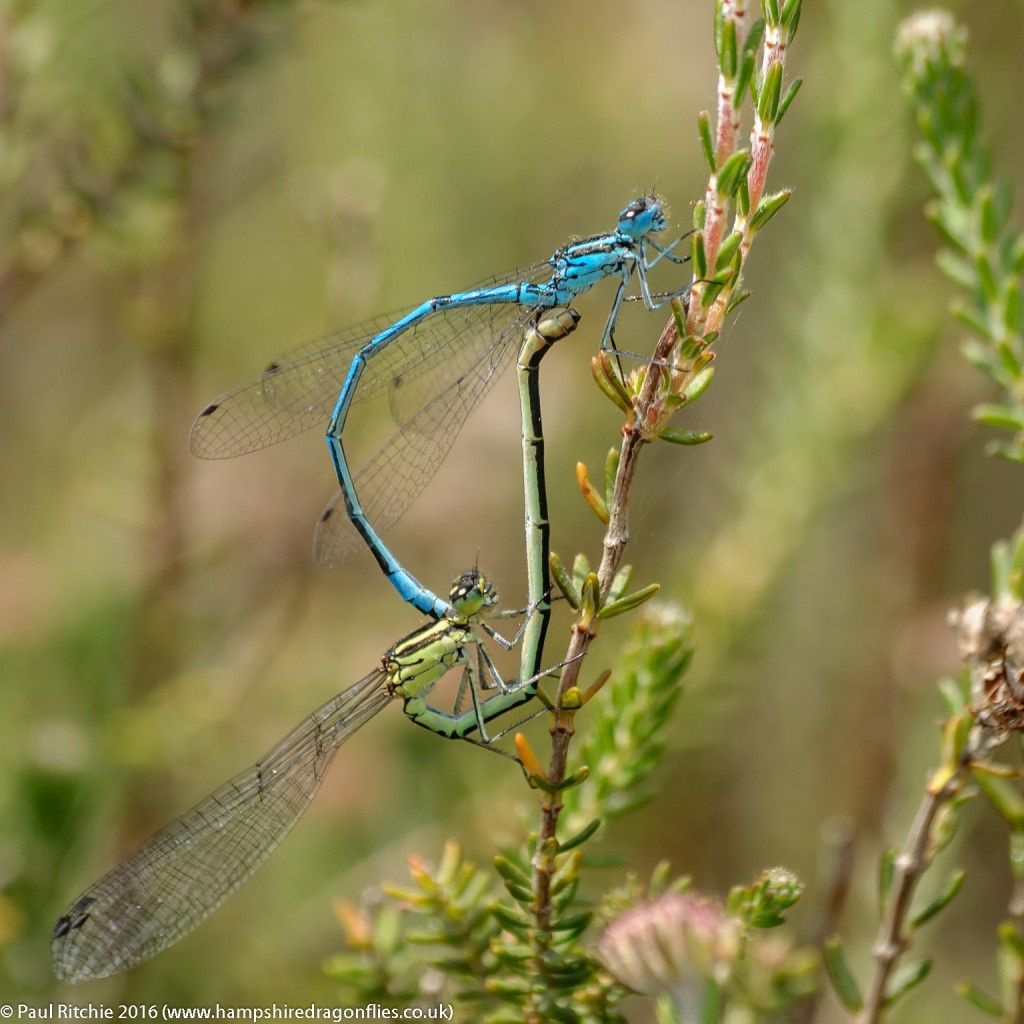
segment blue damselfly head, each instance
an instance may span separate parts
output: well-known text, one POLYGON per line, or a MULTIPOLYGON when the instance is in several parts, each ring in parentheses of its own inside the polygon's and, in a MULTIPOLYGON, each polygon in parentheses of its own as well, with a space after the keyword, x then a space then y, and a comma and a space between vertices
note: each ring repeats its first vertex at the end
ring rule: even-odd
POLYGON ((618 228, 621 233, 632 239, 637 240, 664 230, 667 226, 667 217, 663 202, 656 196, 652 194, 639 197, 628 205, 619 215, 618 228))

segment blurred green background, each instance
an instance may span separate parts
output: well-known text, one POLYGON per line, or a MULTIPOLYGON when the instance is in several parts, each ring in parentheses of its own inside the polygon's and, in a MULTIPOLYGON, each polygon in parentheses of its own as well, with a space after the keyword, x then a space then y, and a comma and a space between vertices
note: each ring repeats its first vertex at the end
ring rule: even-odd
MULTIPOLYGON (((467 745, 442 744, 389 709, 344 748, 308 817, 253 881, 192 938, 131 974, 71 990, 50 976, 48 931, 69 901, 133 845, 256 757, 313 707, 372 668, 387 645, 419 624, 366 557, 333 574, 311 565, 312 524, 335 488, 323 440, 316 433, 235 462, 199 463, 185 449, 190 420, 205 403, 291 346, 331 329, 544 257, 572 236, 609 229, 624 203, 656 182, 682 232, 705 182, 694 119, 716 101, 710 2, 587 2, 187 3, 182 0, 10 0, 0 7, 0 479, 0 991, 7 999, 252 1004, 335 999, 318 965, 342 944, 330 905, 403 873, 407 851, 435 858, 449 835, 486 862, 497 840, 519 840, 517 809, 533 803, 514 766, 467 745)), ((755 244, 745 281, 754 296, 725 328, 713 388, 679 425, 715 431, 709 446, 649 450, 634 495, 630 558, 640 584, 653 580, 696 613, 697 656, 654 800, 603 842, 643 873, 664 857, 714 893, 779 862, 811 883, 797 923, 810 935, 820 912, 822 832, 844 820, 857 836, 857 876, 843 924, 852 950, 867 958, 874 927, 874 867, 880 847, 903 838, 935 748, 936 678, 956 665, 945 613, 968 588, 986 589, 988 545, 1018 526, 1023 494, 1018 467, 987 461, 967 410, 986 394, 982 379, 958 359, 947 284, 939 275, 890 46, 907 3, 808 1, 788 69, 807 81, 781 127, 768 188, 794 187, 795 199, 755 244)), ((445 467, 390 538, 401 558, 434 590, 479 557, 511 605, 524 599, 517 401, 509 374, 469 424, 445 467)), ((545 361, 544 390, 555 549, 599 556, 600 527, 574 492, 575 461, 597 467, 617 437, 620 416, 595 390, 587 367, 611 290, 581 301, 582 329, 545 361)), ((935 980, 900 1019, 958 1020, 947 989, 954 977, 993 982, 992 934, 1010 892, 1001 828, 979 811, 959 853, 971 873, 957 904, 922 941, 938 958, 935 980)), ((1009 1, 960 5, 1001 174, 1022 166, 1019 112, 1022 7, 1009 1)), ((649 350, 664 320, 630 307, 617 337, 626 349, 649 350)), ((593 673, 611 661, 623 628, 604 632, 587 665, 593 673)), ((567 616, 552 630, 549 656, 558 659, 567 616)))

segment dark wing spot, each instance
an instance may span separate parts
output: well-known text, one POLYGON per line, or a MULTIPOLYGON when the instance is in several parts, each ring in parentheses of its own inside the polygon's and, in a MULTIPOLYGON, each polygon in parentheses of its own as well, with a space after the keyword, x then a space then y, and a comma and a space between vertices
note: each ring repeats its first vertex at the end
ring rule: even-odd
POLYGON ((61 938, 73 930, 81 928, 90 916, 88 909, 95 902, 94 898, 86 896, 80 899, 70 910, 68 914, 60 916, 54 926, 52 934, 53 939, 61 938))
POLYGON ((264 371, 264 375, 271 374, 275 373, 280 370, 281 364, 276 362, 272 362, 267 365, 264 371))
POLYGON ((325 509, 321 515, 319 521, 320 523, 324 523, 328 521, 332 516, 334 511, 334 507, 330 506, 325 509))
POLYGON ((206 407, 200 412, 199 416, 204 417, 208 416, 215 412, 220 406, 216 403, 212 403, 206 407))

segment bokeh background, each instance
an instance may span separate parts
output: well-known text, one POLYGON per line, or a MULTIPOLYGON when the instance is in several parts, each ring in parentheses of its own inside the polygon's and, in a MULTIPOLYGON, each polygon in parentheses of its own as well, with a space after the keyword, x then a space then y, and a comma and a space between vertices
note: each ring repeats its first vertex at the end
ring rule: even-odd
MULTIPOLYGON (((374 666, 383 649, 419 623, 365 557, 332 574, 311 565, 312 524, 335 488, 323 440, 315 433, 244 460, 200 464, 185 449, 190 420, 205 403, 291 346, 334 328, 544 257, 572 236, 610 229, 621 206, 656 182, 682 232, 706 180, 694 120, 716 100, 710 1, 502 0, 366 3, 7 0, 0 10, 0 990, 10 1000, 244 1005, 336 999, 319 964, 342 945, 331 903, 403 874, 408 851, 435 858, 449 836, 486 862, 497 839, 516 841, 532 798, 514 765, 469 746, 442 744, 389 709, 344 748, 307 819, 250 884, 189 940, 131 974, 73 990, 52 980, 47 943, 54 917, 126 850, 260 754, 314 706, 374 666)), ((896 25, 912 4, 808 1, 788 69, 806 82, 780 129, 768 188, 794 187, 794 201, 756 241, 745 280, 753 295, 722 335, 714 386, 679 425, 716 433, 706 447, 650 449, 635 492, 631 559, 638 584, 655 580, 696 615, 697 654, 651 803, 602 840, 642 874, 663 858, 718 894, 767 865, 786 864, 811 885, 796 922, 809 937, 821 912, 824 836, 846 828, 856 836, 856 873, 843 923, 856 963, 870 955, 877 853, 904 836, 936 748, 937 680, 956 666, 945 614, 969 588, 986 589, 988 546, 1020 523, 1020 468, 987 460, 967 411, 987 390, 955 351, 961 332, 946 314, 951 289, 932 264, 938 240, 920 212, 928 193, 910 158, 911 135, 891 54, 896 25)), ((446 466, 389 539, 417 575, 436 590, 479 556, 511 605, 524 599, 517 402, 510 374, 470 421, 446 466)), ((599 556, 600 528, 574 490, 575 461, 597 467, 617 437, 619 415, 592 386, 588 365, 611 290, 583 299, 584 325, 546 360, 544 390, 555 549, 599 556)), ((922 940, 938 976, 900 1019, 968 1019, 947 992, 954 977, 993 984, 992 936, 1009 894, 1004 831, 979 804, 956 852, 971 872, 958 902, 922 940)), ((999 173, 1019 177, 1021 4, 961 4, 999 173)), ((626 348, 649 350, 664 320, 631 306, 617 337, 626 348)), ((611 661, 623 633, 608 629, 592 652, 593 671, 611 661)), ((564 614, 548 647, 557 659, 564 614)))

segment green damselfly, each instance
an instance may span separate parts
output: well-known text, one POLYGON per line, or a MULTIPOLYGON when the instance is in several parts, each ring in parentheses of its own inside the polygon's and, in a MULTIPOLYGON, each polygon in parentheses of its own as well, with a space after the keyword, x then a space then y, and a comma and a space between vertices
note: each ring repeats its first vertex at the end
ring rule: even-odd
POLYGON ((385 652, 379 667, 317 709, 250 768, 233 778, 142 844, 87 890, 56 920, 50 948, 56 975, 64 981, 76 982, 104 977, 139 965, 189 934, 245 883, 293 827, 311 803, 340 744, 394 700, 403 700, 405 714, 418 724, 448 738, 468 738, 476 731, 488 743, 485 723, 530 699, 536 693, 537 679, 515 689, 506 689, 484 645, 485 636, 498 638, 481 620, 494 615, 497 595, 489 581, 475 568, 456 579, 449 594, 450 612, 405 637, 385 652), (468 687, 473 708, 446 713, 426 703, 431 689, 450 669, 463 669, 462 691, 468 687), (481 700, 482 687, 501 691, 481 700))

